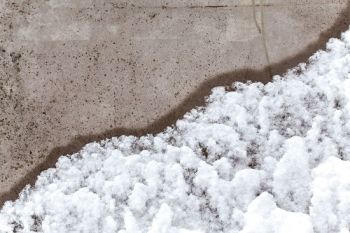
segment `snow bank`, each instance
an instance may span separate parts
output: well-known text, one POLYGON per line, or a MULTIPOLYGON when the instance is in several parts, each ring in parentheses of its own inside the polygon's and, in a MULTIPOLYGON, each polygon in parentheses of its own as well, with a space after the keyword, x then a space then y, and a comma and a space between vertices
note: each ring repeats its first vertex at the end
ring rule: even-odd
POLYGON ((222 87, 215 88, 207 100, 207 106, 193 110, 187 114, 172 127, 157 135, 148 135, 140 138, 124 136, 86 145, 78 154, 60 157, 55 169, 49 169, 40 175, 34 187, 25 189, 17 201, 7 202, 0 212, 0 232, 91 233, 207 233, 212 232, 239 233, 285 233, 289 232, 308 233, 349 232, 350 218, 350 30, 342 35, 342 40, 331 39, 327 45, 327 50, 318 52, 310 58, 308 65, 302 64, 282 77, 276 76, 273 82, 267 84, 255 83, 248 84, 234 83, 235 91, 227 91, 222 87))

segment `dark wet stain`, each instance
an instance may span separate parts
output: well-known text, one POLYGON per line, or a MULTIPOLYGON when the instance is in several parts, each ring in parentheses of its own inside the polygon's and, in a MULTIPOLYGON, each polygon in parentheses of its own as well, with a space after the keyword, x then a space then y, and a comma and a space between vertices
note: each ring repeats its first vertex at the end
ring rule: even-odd
POLYGON ((223 73, 211 78, 203 83, 178 106, 146 127, 137 129, 123 128, 115 128, 99 134, 83 135, 73 138, 68 145, 60 146, 54 148, 43 162, 38 165, 21 179, 17 184, 13 186, 11 190, 0 197, 0 207, 5 201, 17 199, 20 192, 27 184, 33 185, 37 177, 42 171, 54 166, 58 159, 61 155, 72 154, 79 151, 85 144, 95 141, 99 141, 108 138, 124 135, 130 135, 141 136, 147 134, 156 134, 163 131, 167 127, 172 125, 186 113, 197 106, 201 106, 205 105, 205 96, 209 95, 213 87, 220 86, 229 86, 234 82, 245 82, 249 81, 267 83, 271 80, 270 70, 273 75, 278 74, 282 74, 289 69, 294 67, 301 62, 307 62, 307 59, 319 49, 325 49, 326 43, 330 38, 339 38, 341 33, 347 30, 350 23, 350 1, 349 0, 346 8, 342 11, 334 24, 327 30, 321 33, 317 41, 306 46, 303 51, 280 62, 273 64, 260 70, 244 69, 235 70, 223 73))

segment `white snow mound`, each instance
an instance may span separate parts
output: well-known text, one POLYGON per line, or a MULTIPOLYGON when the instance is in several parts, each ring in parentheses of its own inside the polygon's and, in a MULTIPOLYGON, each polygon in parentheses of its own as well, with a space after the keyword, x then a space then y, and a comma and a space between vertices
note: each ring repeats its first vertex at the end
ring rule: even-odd
POLYGON ((7 202, 0 212, 0 233, 36 232, 55 233, 233 233, 349 233, 350 225, 350 30, 343 34, 341 39, 330 39, 326 51, 320 51, 311 57, 308 65, 302 64, 281 77, 276 75, 273 81, 265 85, 258 83, 233 83, 234 91, 228 91, 221 87, 214 88, 205 107, 194 109, 177 122, 175 126, 167 129, 163 133, 141 137, 123 136, 87 145, 79 152, 70 156, 62 156, 57 163, 56 168, 47 170, 40 175, 34 187, 27 187, 16 202, 7 202))

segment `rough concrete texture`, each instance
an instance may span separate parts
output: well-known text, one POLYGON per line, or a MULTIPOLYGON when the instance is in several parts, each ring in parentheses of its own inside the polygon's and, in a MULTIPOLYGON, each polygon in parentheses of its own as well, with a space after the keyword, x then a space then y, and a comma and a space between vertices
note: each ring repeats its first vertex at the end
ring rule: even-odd
POLYGON ((228 85, 236 80, 269 81, 272 74, 280 73, 307 59, 316 50, 323 47, 328 38, 337 36, 349 26, 350 20, 349 2, 345 0, 255 0, 255 6, 248 0, 110 0, 101 1, 85 0, 0 0, 0 96, 1 100, 0 127, 0 205, 4 200, 13 199, 25 184, 33 182, 40 171, 54 165, 58 155, 75 152, 88 142, 122 134, 134 134, 155 133, 172 124, 188 110, 203 103, 204 98, 213 86, 228 85))

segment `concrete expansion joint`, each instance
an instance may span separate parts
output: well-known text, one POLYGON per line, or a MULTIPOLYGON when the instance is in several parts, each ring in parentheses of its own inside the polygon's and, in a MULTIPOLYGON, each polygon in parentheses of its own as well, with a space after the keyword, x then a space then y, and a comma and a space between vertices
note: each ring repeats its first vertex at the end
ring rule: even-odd
MULTIPOLYGON (((202 9, 219 8, 223 9, 242 8, 248 8, 252 7, 255 8, 260 7, 289 6, 292 4, 288 3, 267 3, 266 4, 264 0, 263 1, 259 0, 259 2, 255 1, 257 0, 252 0, 252 4, 242 4, 226 5, 228 4, 222 5, 218 4, 214 5, 191 5, 177 6, 175 5, 171 6, 167 5, 153 6, 139 6, 132 4, 119 6, 121 5, 114 5, 114 8, 123 9, 133 8, 148 9, 148 8, 155 9, 166 9, 164 10, 171 9, 202 9)), ((332 5, 339 4, 343 5, 345 3, 341 1, 338 2, 322 2, 318 3, 313 2, 299 3, 293 3, 293 6, 306 6, 310 5, 314 6, 319 5, 332 5)))
POLYGON ((245 5, 207 5, 199 6, 201 5, 195 6, 190 6, 187 8, 232 8, 243 7, 247 7, 258 6, 256 7, 263 6, 265 7, 272 6, 272 4, 268 4, 258 3, 259 4, 245 5))
POLYGON ((192 9, 198 9, 215 8, 219 8, 228 9, 240 7, 249 8, 253 6, 257 6, 258 7, 262 6, 267 7, 278 5, 279 4, 257 3, 255 5, 253 4, 247 4, 239 5, 241 4, 229 5, 218 5, 220 4, 214 5, 197 5, 177 6, 171 6, 167 5, 155 6, 137 6, 133 4, 129 5, 119 6, 115 6, 113 7, 119 9, 138 8, 145 9, 149 8, 156 9, 187 9, 185 8, 192 9))

